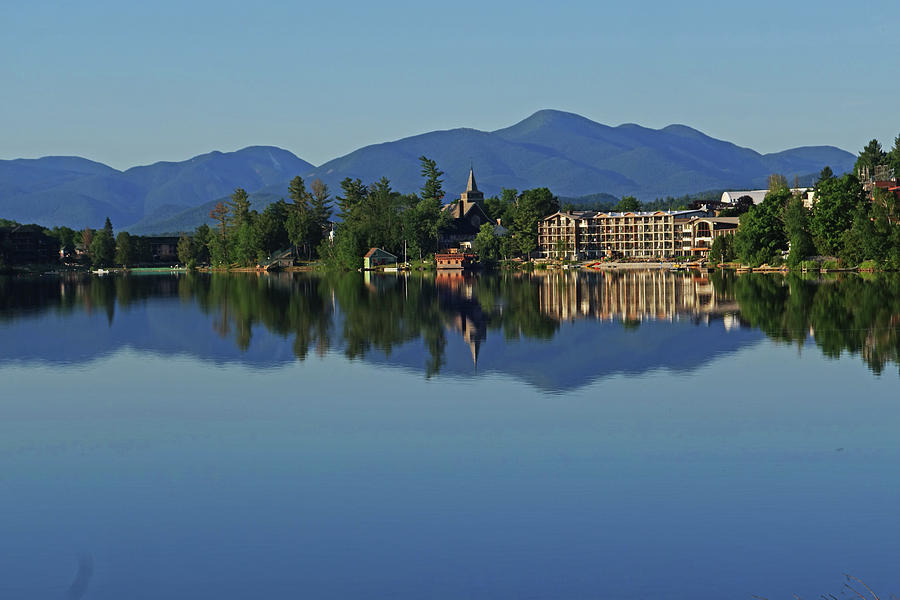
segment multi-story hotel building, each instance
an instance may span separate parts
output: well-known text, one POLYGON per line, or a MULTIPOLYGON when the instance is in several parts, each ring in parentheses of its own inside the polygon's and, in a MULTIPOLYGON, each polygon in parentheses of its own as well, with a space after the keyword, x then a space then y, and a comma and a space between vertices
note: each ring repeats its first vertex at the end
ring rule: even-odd
POLYGON ((732 234, 738 229, 739 217, 697 217, 681 223, 681 255, 685 256, 702 257, 707 255, 715 237, 728 234, 732 234))
POLYGON ((539 247, 544 257, 581 259, 613 256, 632 258, 667 258, 682 254, 684 225, 694 218, 706 217, 708 213, 702 210, 682 211, 628 212, 608 212, 582 211, 558 212, 543 219, 539 225, 539 247))

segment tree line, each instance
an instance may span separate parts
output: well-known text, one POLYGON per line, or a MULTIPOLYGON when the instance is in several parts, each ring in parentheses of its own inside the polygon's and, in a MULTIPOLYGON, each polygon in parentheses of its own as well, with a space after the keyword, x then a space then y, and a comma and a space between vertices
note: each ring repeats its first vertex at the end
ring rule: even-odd
POLYGON ((738 208, 738 212, 745 211, 741 216, 740 226, 734 235, 716 238, 710 250, 710 261, 717 262, 736 259, 746 265, 780 264, 783 252, 787 252, 787 265, 795 266, 814 256, 839 258, 848 266, 862 265, 893 270, 900 269, 900 202, 895 193, 881 187, 869 185, 869 192, 856 173, 875 174, 885 177, 900 172, 900 134, 890 152, 883 151, 877 140, 872 140, 859 154, 854 172, 837 177, 828 166, 823 169, 814 187, 814 200, 810 209, 806 207, 801 197, 791 192, 785 177, 776 174, 769 178, 769 191, 762 203, 738 208))
MULTIPOLYGON (((327 185, 316 178, 307 189, 303 177, 297 176, 289 183, 288 198, 270 204, 261 212, 252 209, 247 191, 238 188, 227 201, 218 203, 209 214, 214 225, 200 225, 191 236, 183 235, 178 244, 178 259, 186 265, 208 263, 215 266, 248 266, 261 262, 278 251, 293 248, 300 257, 320 260, 328 267, 353 271, 362 265, 362 258, 369 248, 378 247, 400 256, 423 259, 438 252, 442 233, 454 225, 444 205, 443 173, 432 159, 422 155, 419 159, 424 184, 418 193, 403 194, 392 189, 390 180, 385 177, 367 185, 358 178, 345 178, 340 184, 340 193, 332 199, 327 185), (330 220, 336 208, 337 221, 330 220)), ((540 219, 558 210, 558 200, 546 187, 522 191, 504 189, 499 196, 487 198, 482 207, 493 223, 504 223, 509 235, 498 235, 493 226, 483 228, 478 247, 486 261, 532 253, 536 249, 540 219)))

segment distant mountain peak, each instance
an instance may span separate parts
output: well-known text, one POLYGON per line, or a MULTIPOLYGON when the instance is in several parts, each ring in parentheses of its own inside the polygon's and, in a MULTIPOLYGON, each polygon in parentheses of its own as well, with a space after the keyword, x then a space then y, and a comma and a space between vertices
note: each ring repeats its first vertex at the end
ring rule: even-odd
POLYGON ((119 229, 140 222, 142 232, 192 229, 206 218, 209 203, 228 196, 238 186, 253 194, 254 209, 285 195, 289 181, 298 174, 309 181, 318 177, 334 191, 346 177, 370 183, 386 176, 398 192, 417 192, 423 183, 418 157, 424 155, 436 161, 444 176, 448 197, 461 193, 472 165, 478 172, 479 189, 487 195, 499 193, 502 188, 526 189, 546 186, 557 195, 572 198, 595 194, 633 195, 643 200, 718 189, 763 187, 769 173, 782 173, 790 179, 816 174, 827 164, 838 174, 851 169, 856 156, 834 147, 803 147, 765 155, 677 123, 658 130, 631 123, 611 127, 566 110, 541 109, 509 127, 492 131, 464 128, 427 132, 393 141, 366 146, 316 167, 277 146, 255 145, 228 152, 216 150, 178 162, 161 162, 120 171, 77 157, 50 157, 0 162, 0 217, 47 225, 100 226, 108 215, 119 229))

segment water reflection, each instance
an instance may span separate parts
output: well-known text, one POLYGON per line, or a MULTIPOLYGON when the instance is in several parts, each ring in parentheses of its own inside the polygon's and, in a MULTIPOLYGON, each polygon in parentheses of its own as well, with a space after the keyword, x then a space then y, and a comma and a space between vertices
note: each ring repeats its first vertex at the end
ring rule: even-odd
POLYGON ((443 372, 502 371, 531 379, 527 374, 560 368, 557 361, 581 370, 554 381, 546 372, 540 378, 548 388, 572 387, 612 372, 633 372, 662 367, 674 369, 694 369, 717 353, 732 351, 757 340, 758 330, 775 341, 802 345, 811 340, 828 356, 859 355, 876 374, 899 361, 900 276, 863 277, 852 274, 832 278, 638 270, 613 272, 545 272, 479 276, 448 274, 410 276, 285 274, 79 276, 0 278, 0 360, 81 361, 127 346, 163 353, 184 353, 215 360, 236 360, 266 366, 337 350, 350 359, 363 359, 421 369, 428 377, 443 372))

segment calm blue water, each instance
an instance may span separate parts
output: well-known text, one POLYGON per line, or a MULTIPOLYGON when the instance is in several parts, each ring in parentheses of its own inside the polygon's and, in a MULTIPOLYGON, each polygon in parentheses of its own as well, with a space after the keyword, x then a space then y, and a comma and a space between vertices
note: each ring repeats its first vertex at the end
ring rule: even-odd
POLYGON ((895 513, 900 497, 900 380, 897 363, 898 288, 896 280, 805 282, 775 278, 741 281, 667 274, 453 280, 334 280, 303 276, 2 281, 0 291, 0 598, 733 598, 841 595, 844 572, 858 576, 883 597, 899 589, 900 525, 895 513))

